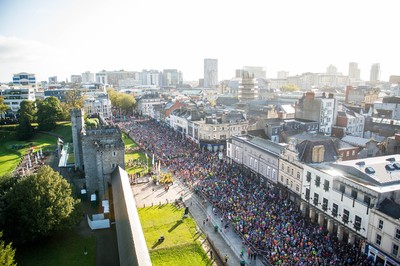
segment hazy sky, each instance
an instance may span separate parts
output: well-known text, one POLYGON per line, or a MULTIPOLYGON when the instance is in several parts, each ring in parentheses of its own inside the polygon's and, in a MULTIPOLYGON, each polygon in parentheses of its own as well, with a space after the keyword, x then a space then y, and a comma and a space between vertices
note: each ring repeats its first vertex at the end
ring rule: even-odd
POLYGON ((234 70, 246 66, 266 66, 268 78, 275 78, 278 70, 287 70, 292 75, 308 72, 325 72, 329 64, 335 65, 339 71, 347 75, 349 61, 358 62, 362 79, 368 80, 370 68, 373 63, 381 63, 381 80, 388 80, 390 75, 400 75, 400 49, 398 0, 379 1, 373 0, 241 0, 109 0, 0 0, 0 81, 7 82, 12 80, 12 75, 21 71, 36 73, 38 80, 47 80, 49 76, 58 76, 59 80, 70 79, 70 74, 80 74, 85 71, 96 72, 102 70, 131 70, 176 68, 183 72, 184 80, 197 80, 203 76, 203 58, 217 58, 219 63, 219 80, 234 77, 234 70))

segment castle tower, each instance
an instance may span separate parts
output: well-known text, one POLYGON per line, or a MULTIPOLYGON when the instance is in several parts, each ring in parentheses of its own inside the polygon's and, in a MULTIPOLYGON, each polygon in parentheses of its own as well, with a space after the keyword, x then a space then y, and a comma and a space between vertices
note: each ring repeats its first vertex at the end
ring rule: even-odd
POLYGON ((125 168, 124 155, 124 145, 121 133, 120 128, 107 126, 99 128, 86 130, 82 135, 82 148, 84 156, 83 158, 85 170, 86 187, 90 194, 97 192, 99 199, 107 199, 108 197, 107 188, 108 190, 108 184, 111 184, 111 174, 117 166, 119 166, 124 169, 125 168))
POLYGON ((70 113, 72 125, 72 136, 74 152, 75 165, 75 169, 83 170, 83 163, 82 140, 81 133, 84 128, 84 113, 83 109, 79 109, 75 108, 70 110, 70 113))

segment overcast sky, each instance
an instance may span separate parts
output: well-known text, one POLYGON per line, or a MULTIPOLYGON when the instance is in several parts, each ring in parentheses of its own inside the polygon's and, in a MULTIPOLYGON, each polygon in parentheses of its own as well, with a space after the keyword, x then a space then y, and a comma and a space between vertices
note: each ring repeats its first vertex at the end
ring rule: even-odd
POLYGON ((246 66, 265 66, 268 78, 275 78, 278 70, 289 71, 290 75, 300 74, 306 72, 325 72, 328 65, 332 64, 347 76, 349 61, 358 62, 362 79, 368 80, 371 64, 381 63, 381 80, 388 80, 390 75, 400 75, 400 49, 398 0, 379 1, 363 0, 245 0, 109 0, 0 0, 0 81, 11 82, 13 73, 24 72, 36 73, 38 80, 47 80, 49 76, 58 76, 59 80, 70 79, 70 74, 80 74, 85 71, 96 72, 102 70, 127 70, 158 69, 174 68, 182 71, 184 80, 197 80, 203 77, 203 58, 217 58, 219 63, 219 80, 233 78, 236 69, 246 66))

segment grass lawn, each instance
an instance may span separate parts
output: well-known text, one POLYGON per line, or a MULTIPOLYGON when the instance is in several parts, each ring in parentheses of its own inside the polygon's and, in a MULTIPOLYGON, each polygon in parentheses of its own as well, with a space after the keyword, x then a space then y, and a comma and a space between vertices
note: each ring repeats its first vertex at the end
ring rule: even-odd
POLYGON ((68 231, 58 235, 26 247, 17 248, 16 253, 16 260, 19 266, 27 265, 31 266, 58 265, 90 266, 95 265, 95 236, 86 237, 79 235, 73 231, 68 231), (85 257, 84 253, 85 247, 87 251, 87 255, 85 257))
POLYGON ((11 173, 16 167, 20 161, 22 156, 31 148, 30 143, 36 153, 41 147, 43 152, 47 151, 51 151, 55 149, 57 138, 46 134, 36 133, 34 138, 30 141, 16 141, 14 132, 0 132, 0 176, 7 173, 11 173), (12 149, 13 145, 19 145, 22 147, 19 149, 12 149))
POLYGON ((62 136, 64 142, 72 143, 72 126, 71 122, 66 121, 64 122, 57 122, 57 126, 55 130, 51 131, 54 133, 62 136))
MULTIPOLYGON (((29 141, 20 141, 16 140, 15 135, 13 131, 8 131, 13 129, 17 125, 9 125, 0 127, 5 131, 0 132, 0 176, 4 175, 4 174, 13 172, 16 167, 20 161, 21 157, 30 149, 30 145, 31 143, 35 152, 41 149, 44 152, 48 151, 52 151, 56 148, 57 142, 57 138, 48 134, 36 133, 34 138, 29 141), (21 146, 21 149, 12 149, 13 145, 21 146)), ((62 136, 65 142, 72 142, 71 122, 58 122, 55 130, 51 131, 52 132, 62 136)))
POLYGON ((146 162, 147 161, 149 165, 149 167, 152 167, 152 157, 149 155, 148 159, 146 160, 146 156, 143 152, 135 151, 130 151, 130 149, 134 149, 138 147, 138 145, 131 139, 126 134, 122 133, 123 135, 123 139, 126 151, 125 152, 125 162, 126 166, 125 169, 128 173, 129 174, 135 174, 139 172, 145 172, 146 170, 145 166, 146 162), (138 160, 142 162, 143 167, 137 166, 129 166, 128 164, 129 160, 133 160, 134 162, 138 160))
POLYGON ((147 245, 153 265, 209 265, 211 262, 200 244, 200 236, 197 232, 195 221, 191 217, 182 220, 184 209, 176 207, 172 204, 143 208, 138 209, 140 219, 147 245), (165 238, 164 242, 158 243, 158 238, 163 235, 165 238))

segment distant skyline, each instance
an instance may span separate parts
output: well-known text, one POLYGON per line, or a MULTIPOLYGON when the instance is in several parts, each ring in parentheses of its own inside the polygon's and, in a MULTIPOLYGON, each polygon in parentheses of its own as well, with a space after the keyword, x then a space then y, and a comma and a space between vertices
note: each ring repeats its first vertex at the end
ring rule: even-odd
POLYGON ((308 72, 323 73, 331 63, 340 72, 347 76, 349 62, 356 62, 361 70, 361 79, 368 81, 372 64, 379 63, 381 68, 381 80, 388 81, 390 75, 400 75, 400 56, 397 39, 398 11, 398 0, 378 2, 370 0, 362 1, 329 0, 325 1, 311 0, 284 0, 278 1, 250 0, 245 2, 236 0, 227 1, 135 0, 65 0, 0 0, 0 82, 11 82, 13 74, 21 72, 35 73, 38 81, 47 80, 51 76, 57 76, 59 81, 69 79, 72 74, 80 74, 86 71, 116 70, 139 71, 143 69, 177 69, 182 71, 184 81, 196 81, 203 76, 204 58, 218 58, 218 80, 229 79, 235 76, 235 70, 247 66, 260 66, 266 68, 268 78, 276 78, 278 70, 288 71, 291 76, 308 72))

